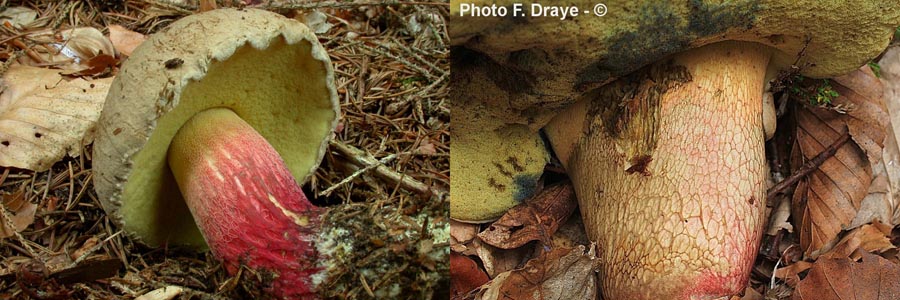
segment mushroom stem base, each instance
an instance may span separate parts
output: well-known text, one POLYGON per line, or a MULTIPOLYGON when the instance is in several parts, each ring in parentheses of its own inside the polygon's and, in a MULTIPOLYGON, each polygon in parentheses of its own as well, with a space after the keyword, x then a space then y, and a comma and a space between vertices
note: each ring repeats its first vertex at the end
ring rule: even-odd
POLYGON ((715 43, 677 55, 672 60, 652 66, 642 76, 631 76, 632 82, 620 83, 596 92, 556 117, 545 129, 573 181, 588 235, 597 244, 602 265, 600 278, 604 299, 715 299, 744 291, 757 252, 765 207, 765 163, 761 108, 764 79, 770 55, 766 48, 754 43, 715 43))
POLYGON ((317 262, 319 258, 312 241, 318 231, 320 210, 309 202, 274 148, 259 134, 231 110, 223 108, 214 108, 197 113, 178 131, 169 149, 168 160, 179 187, 194 218, 213 254, 224 262, 226 268, 233 273, 243 265, 276 275, 271 287, 277 297, 290 299, 310 299, 314 297, 310 276, 318 272, 317 262))

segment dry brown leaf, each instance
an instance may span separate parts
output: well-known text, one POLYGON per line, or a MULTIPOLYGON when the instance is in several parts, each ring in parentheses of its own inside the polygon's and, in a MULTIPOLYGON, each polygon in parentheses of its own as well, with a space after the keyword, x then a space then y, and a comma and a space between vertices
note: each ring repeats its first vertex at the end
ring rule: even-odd
POLYGON ((71 80, 64 80, 57 70, 16 65, 7 70, 2 79, 3 92, 0 96, 0 166, 14 167, 40 171, 46 170, 55 162, 61 159, 67 154, 74 157, 81 154, 82 145, 86 145, 93 139, 92 130, 103 106, 107 92, 113 78, 106 78, 89 81, 79 78, 71 80))
POLYGON ((775 270, 775 277, 780 279, 789 285, 788 286, 794 287, 800 282, 799 274, 807 270, 812 267, 813 263, 808 262, 804 261, 799 261, 795 263, 775 270))
POLYGON ((450 234, 451 238, 450 245, 452 251, 465 254, 466 255, 471 255, 475 252, 467 253, 463 253, 470 249, 469 244, 476 238, 478 230, 478 225, 459 222, 451 219, 450 224, 450 234))
POLYGON ((820 259, 814 264, 809 273, 797 286, 792 297, 795 300, 847 300, 851 299, 862 300, 889 300, 900 299, 900 270, 899 266, 879 256, 864 252, 862 256, 862 261, 856 262, 846 258, 840 259, 820 259))
POLYGON ((573 248, 579 245, 588 245, 590 242, 586 234, 584 225, 580 214, 575 213, 562 225, 552 237, 552 247, 555 248, 562 247, 569 248, 573 248))
POLYGON ((125 56, 130 56, 134 49, 143 42, 148 38, 146 36, 140 33, 129 30, 122 26, 118 25, 111 25, 108 27, 109 31, 109 39, 117 52, 125 56))
POLYGON ((471 245, 474 251, 481 261, 488 275, 493 278, 500 274, 520 267, 534 251, 534 247, 522 247, 514 249, 505 250, 497 248, 487 244, 477 238, 471 245))
POLYGON ((64 75, 83 76, 103 76, 111 73, 114 74, 115 67, 119 61, 111 55, 101 54, 89 59, 86 63, 82 64, 87 68, 78 71, 60 72, 64 75))
POLYGON ((82 256, 86 254, 97 250, 93 249, 102 241, 98 237, 92 236, 85 241, 78 249, 71 253, 70 258, 73 260, 78 260, 82 256))
POLYGON ((857 214, 845 230, 851 230, 863 225, 871 223, 876 221, 890 225, 894 225, 893 218, 895 207, 890 196, 889 184, 884 161, 881 161, 873 166, 873 179, 867 194, 861 203, 859 210, 857 214))
POLYGON ((11 7, 0 12, 0 25, 2 25, 18 29, 23 29, 36 20, 38 12, 30 8, 22 6, 11 7))
POLYGON ((853 142, 844 144, 834 155, 799 183, 793 198, 795 228, 799 228, 801 246, 808 256, 815 257, 820 249, 832 243, 837 236, 855 217, 872 181, 872 165, 880 161, 888 116, 884 108, 881 83, 866 66, 854 72, 834 79, 834 89, 841 95, 832 101, 835 106, 852 107, 848 114, 841 114, 833 110, 816 107, 806 107, 799 109, 796 115, 798 127, 792 166, 798 167, 824 150, 848 130, 853 142))
POLYGON ((575 210, 577 206, 574 189, 569 181, 548 187, 527 201, 510 209, 498 220, 493 223, 478 235, 484 242, 498 248, 505 249, 517 248, 531 241, 540 240, 545 245, 550 244, 550 238, 575 210))
POLYGON ((888 129, 889 134, 886 139, 884 157, 886 171, 889 182, 889 189, 891 193, 890 201, 894 212, 890 223, 895 225, 900 224, 900 209, 898 209, 898 203, 900 203, 900 149, 898 149, 898 143, 900 131, 900 47, 890 47, 879 62, 881 69, 881 80, 884 86, 884 92, 883 96, 887 106, 890 117, 891 125, 888 129))
POLYGON ((319 34, 323 34, 327 32, 331 29, 334 25, 328 22, 328 16, 325 14, 317 10, 313 10, 297 17, 297 19, 309 27, 314 33, 319 34))
POLYGON ((463 255, 459 255, 455 253, 451 253, 450 260, 451 296, 455 298, 466 294, 489 281, 487 274, 481 269, 475 261, 468 257, 463 255))
POLYGON ((25 199, 23 191, 21 191, 8 195, 1 196, 3 207, 8 210, 4 214, 0 214, 0 239, 12 236, 17 232, 20 232, 33 223, 37 205, 29 202, 25 199), (8 220, 6 216, 10 217, 8 220))
POLYGON ((775 236, 782 229, 788 232, 793 232, 793 225, 788 220, 791 215, 791 208, 790 201, 783 196, 780 195, 776 197, 782 198, 777 207, 774 208, 770 214, 770 218, 767 231, 766 233, 771 236, 775 236))
POLYGON ((210 11, 218 8, 215 0, 200 0, 199 7, 199 12, 203 12, 210 11))
POLYGON ((874 224, 868 224, 857 228, 850 232, 843 238, 832 248, 821 256, 821 258, 859 258, 859 251, 883 253, 888 250, 895 248, 890 240, 891 227, 883 224, 876 221, 874 224))
POLYGON ((19 63, 34 66, 45 66, 50 65, 57 68, 74 71, 78 71, 90 68, 87 64, 90 59, 102 54, 115 55, 115 49, 109 39, 97 29, 92 27, 81 27, 77 28, 65 29, 56 31, 44 30, 29 34, 28 38, 39 43, 40 47, 32 48, 43 61, 36 61, 29 56, 20 56, 19 63))
POLYGON ((595 272, 599 266, 599 261, 595 256, 594 246, 592 244, 587 252, 585 245, 570 249, 560 248, 547 252, 542 252, 540 256, 528 262, 524 268, 500 274, 488 284, 482 287, 475 299, 486 300, 504 300, 508 299, 525 300, 564 299, 598 299, 597 278, 595 272))

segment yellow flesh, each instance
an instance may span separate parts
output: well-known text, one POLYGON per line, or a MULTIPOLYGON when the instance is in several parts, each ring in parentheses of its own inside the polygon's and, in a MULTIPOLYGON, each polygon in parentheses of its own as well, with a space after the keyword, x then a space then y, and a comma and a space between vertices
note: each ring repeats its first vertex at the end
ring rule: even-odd
MULTIPOLYGON (((594 120, 589 114, 590 99, 580 102, 553 119, 546 129, 550 139, 573 180, 589 238, 599 243, 599 256, 603 264, 600 276, 604 297, 611 299, 711 299, 743 290, 758 245, 765 203, 765 164, 761 110, 761 95, 769 54, 765 47, 750 43, 721 43, 689 51, 675 56, 673 63, 685 67, 692 80, 665 92, 660 98, 658 137, 646 174, 625 172, 627 157, 622 151, 635 141, 611 138, 605 130, 596 130, 589 136, 583 136, 585 123, 594 120)), ((611 99, 592 99, 596 101, 615 101, 611 99)))
POLYGON ((213 107, 228 107, 258 131, 280 154, 297 180, 305 178, 313 164, 322 138, 330 133, 329 126, 334 115, 326 89, 326 71, 320 61, 310 60, 310 44, 303 42, 289 46, 280 38, 263 51, 247 46, 241 47, 226 62, 212 62, 204 78, 185 87, 177 107, 159 119, 157 126, 145 147, 134 157, 134 164, 144 166, 135 168, 123 192, 122 211, 127 231, 133 232, 150 244, 174 244, 205 248, 205 244, 184 202, 166 161, 166 153, 172 138, 179 128, 197 112, 213 107))

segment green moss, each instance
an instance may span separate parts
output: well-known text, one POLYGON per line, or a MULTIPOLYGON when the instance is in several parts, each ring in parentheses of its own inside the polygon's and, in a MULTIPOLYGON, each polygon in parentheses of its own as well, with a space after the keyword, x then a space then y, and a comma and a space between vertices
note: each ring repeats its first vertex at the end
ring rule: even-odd
POLYGON ((809 79, 805 78, 801 75, 796 75, 791 82, 795 83, 789 87, 788 91, 795 96, 813 105, 830 105, 834 99, 841 95, 831 86, 829 79, 809 79))
POLYGON ((870 61, 868 64, 869 68, 870 67, 874 74, 877 78, 881 78, 881 68, 879 64, 873 61, 870 61))
POLYGON ((400 80, 400 83, 405 86, 409 86, 415 82, 422 82, 427 80, 425 77, 421 76, 412 76, 400 80))

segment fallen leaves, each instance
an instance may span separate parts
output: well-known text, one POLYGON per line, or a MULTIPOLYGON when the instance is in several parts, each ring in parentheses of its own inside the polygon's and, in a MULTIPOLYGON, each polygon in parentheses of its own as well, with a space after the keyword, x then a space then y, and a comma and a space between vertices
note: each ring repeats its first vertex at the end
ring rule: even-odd
POLYGON ((118 25, 108 25, 109 35, 109 39, 116 50, 123 56, 130 56, 134 49, 147 39, 146 35, 129 30, 122 26, 118 25))
POLYGON ((900 266, 876 255, 863 252, 861 261, 857 262, 847 258, 831 259, 824 258, 820 259, 813 265, 808 274, 797 286, 792 299, 799 300, 843 300, 854 299, 879 300, 900 299, 900 270, 900 266))
POLYGON ((574 211, 577 207, 574 189, 571 184, 566 183, 548 187, 530 200, 511 209, 498 220, 493 223, 484 231, 478 234, 483 242, 502 249, 511 249, 520 247, 529 241, 540 240, 545 244, 550 244, 550 238, 574 211))
POLYGON ((452 294, 455 299, 591 299, 597 296, 595 271, 597 267, 593 247, 588 251, 585 245, 589 244, 578 216, 572 216, 577 206, 574 190, 570 182, 565 181, 547 187, 525 202, 511 209, 498 220, 490 224, 482 225, 451 222, 451 246, 455 262, 451 262, 452 294), (490 283, 484 284, 491 277, 490 283))
POLYGON ((112 78, 97 79, 89 81, 79 78, 68 80, 64 79, 57 70, 16 65, 9 68, 2 78, 3 93, 0 97, 0 166, 6 166, 41 171, 48 169, 52 164, 67 154, 74 157, 81 154, 82 145, 90 143, 93 138, 90 133, 100 115, 112 78))
POLYGON ((850 74, 833 79, 835 90, 841 95, 833 100, 832 106, 848 110, 846 114, 837 109, 826 109, 819 106, 805 107, 799 110, 796 115, 798 125, 792 165, 796 168, 820 153, 848 130, 853 142, 842 145, 833 156, 800 182, 794 193, 793 200, 795 227, 799 228, 800 243, 807 256, 817 257, 819 250, 831 243, 856 215, 872 181, 872 165, 880 161, 888 116, 883 105, 881 84, 867 66, 850 74))
POLYGON ((799 237, 799 242, 804 254, 804 260, 798 260, 782 255, 778 262, 789 264, 774 271, 773 276, 787 284, 774 284, 770 286, 793 287, 793 299, 900 299, 900 291, 897 240, 898 206, 897 195, 900 184, 900 150, 897 145, 897 129, 900 121, 900 50, 894 49, 885 54, 881 62, 882 78, 878 79, 867 66, 847 75, 831 79, 833 88, 840 96, 833 99, 830 105, 801 105, 795 112, 797 127, 790 164, 795 174, 798 168, 841 138, 850 139, 818 168, 800 181, 793 193, 791 218, 797 235, 785 234, 787 244, 795 243, 791 238, 799 237))
POLYGON ((12 236, 17 232, 20 232, 26 228, 34 222, 34 217, 37 207, 37 205, 27 201, 24 196, 24 189, 8 195, 2 195, 2 206, 0 209, 5 209, 0 216, 0 239, 12 236))
POLYGON ((876 221, 874 224, 867 224, 857 228, 847 234, 832 248, 820 257, 827 258, 848 258, 857 259, 861 257, 862 253, 880 253, 897 248, 890 242, 891 227, 876 221))
POLYGON ((451 253, 450 260, 450 275, 452 279, 451 293, 451 297, 460 297, 489 281, 488 276, 480 268, 476 262, 467 256, 451 253))
POLYGON ((463 253, 467 255, 473 255, 474 251, 470 246, 473 241, 477 236, 478 229, 478 225, 459 222, 451 219, 450 228, 450 235, 451 251, 459 253, 463 253))
POLYGON ((31 55, 19 57, 19 63, 27 65, 40 67, 51 66, 74 73, 80 72, 95 67, 88 64, 92 59, 100 55, 115 57, 115 50, 110 40, 97 29, 92 27, 80 27, 53 31, 45 30, 29 34, 28 39, 34 41, 38 44, 29 49, 31 55))
POLYGON ((315 33, 318 34, 323 34, 327 32, 331 29, 334 25, 328 22, 328 16, 325 14, 317 10, 314 10, 298 16, 297 19, 303 23, 315 33))
POLYGON ((592 244, 588 250, 584 245, 573 248, 558 248, 548 252, 543 252, 536 258, 528 262, 524 268, 500 274, 478 291, 474 299, 489 300, 515 299, 520 300, 567 299, 598 299, 598 280, 594 272, 600 267, 592 244))
POLYGON ((18 7, 13 7, 7 8, 0 13, 0 25, 18 29, 24 29, 29 27, 37 19, 38 12, 30 8, 20 6, 18 7))
POLYGON ((890 204, 893 208, 891 224, 896 224, 900 223, 900 209, 897 208, 900 197, 896 197, 900 192, 900 148, 898 148, 898 141, 900 141, 900 47, 891 47, 886 52, 880 62, 881 68, 881 79, 884 86, 884 92, 883 96, 888 108, 891 126, 889 129, 889 134, 886 140, 886 146, 884 156, 884 162, 885 172, 889 182, 888 186, 890 193, 890 204))

